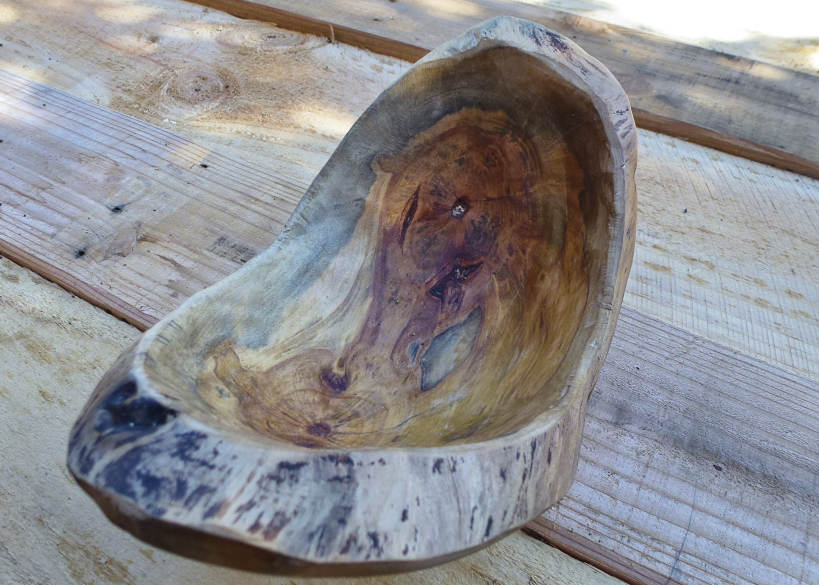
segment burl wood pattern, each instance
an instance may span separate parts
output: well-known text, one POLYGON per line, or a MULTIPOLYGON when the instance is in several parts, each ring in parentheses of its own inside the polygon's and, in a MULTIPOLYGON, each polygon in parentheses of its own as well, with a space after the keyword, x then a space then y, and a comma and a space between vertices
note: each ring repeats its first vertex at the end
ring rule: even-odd
POLYGON ((633 245, 635 136, 626 96, 608 72, 569 41, 532 23, 496 18, 433 52, 378 98, 359 119, 309 189, 274 245, 227 279, 193 297, 147 333, 102 380, 72 434, 68 466, 111 518, 141 537, 197 557, 224 563, 215 550, 239 547, 243 564, 272 570, 328 573, 407 569, 441 561, 481 546, 532 518, 566 492, 573 475, 586 400, 607 351, 630 265, 633 245))
POLYGON ((357 290, 368 290, 365 308, 345 339, 333 344, 315 342, 312 333, 325 328, 336 315, 321 316, 311 328, 268 348, 250 349, 225 339, 207 358, 208 370, 198 377, 200 394, 218 411, 227 392, 241 419, 258 432, 308 446, 433 445, 505 432, 526 413, 537 414, 525 405, 536 396, 553 401, 560 389, 547 384, 568 349, 586 305, 588 273, 583 258, 584 225, 578 197, 584 183, 579 163, 556 131, 527 136, 505 113, 469 108, 447 116, 413 140, 401 154, 376 160, 375 178, 361 222, 374 240, 371 259, 354 281, 351 304, 357 290))

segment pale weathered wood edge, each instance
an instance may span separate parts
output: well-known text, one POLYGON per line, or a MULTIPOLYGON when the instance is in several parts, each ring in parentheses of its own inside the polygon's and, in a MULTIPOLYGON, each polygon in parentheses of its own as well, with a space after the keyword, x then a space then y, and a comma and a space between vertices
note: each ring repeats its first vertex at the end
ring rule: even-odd
POLYGON ((640 565, 605 548, 580 534, 562 527, 546 517, 541 516, 531 521, 523 528, 523 532, 531 537, 565 552, 571 556, 631 585, 669 585, 678 581, 670 581, 668 577, 648 567, 640 565))
MULTIPOLYGON (((326 37, 333 42, 340 42, 389 56, 413 62, 423 57, 430 49, 360 30, 338 23, 323 20, 246 0, 191 0, 196 3, 225 12, 240 18, 271 22, 282 28, 326 37)), ((632 110, 638 127, 654 131, 720 150, 727 153, 814 178, 819 179, 819 163, 785 151, 738 137, 714 131, 690 122, 664 116, 636 107, 632 110)), ((647 36, 653 36, 610 24, 609 27, 647 36)), ((722 55, 715 51, 709 51, 715 58, 722 55)), ((748 63, 755 62, 747 58, 748 63)))
POLYGON ((70 293, 128 323, 141 331, 145 331, 153 325, 157 320, 116 296, 85 282, 71 274, 29 252, 18 247, 4 239, 0 238, 0 255, 58 285, 70 293))

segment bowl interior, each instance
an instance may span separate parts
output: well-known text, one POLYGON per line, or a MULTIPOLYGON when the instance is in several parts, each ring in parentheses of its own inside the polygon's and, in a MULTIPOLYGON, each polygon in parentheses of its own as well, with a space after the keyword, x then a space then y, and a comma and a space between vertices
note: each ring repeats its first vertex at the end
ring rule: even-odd
POLYGON ((516 49, 483 44, 463 55, 417 65, 363 114, 315 181, 275 244, 231 277, 192 298, 145 338, 142 371, 153 387, 196 417, 229 430, 310 447, 428 446, 489 439, 514 432, 560 402, 611 288, 604 285, 614 213, 612 159, 604 125, 592 99, 539 59, 516 49))

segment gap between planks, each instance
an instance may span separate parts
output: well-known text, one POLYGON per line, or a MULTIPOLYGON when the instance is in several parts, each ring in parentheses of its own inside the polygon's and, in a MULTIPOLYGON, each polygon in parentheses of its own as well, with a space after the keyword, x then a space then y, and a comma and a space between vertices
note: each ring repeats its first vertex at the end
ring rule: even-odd
MULTIPOLYGON (((577 482, 565 500, 546 514, 551 523, 535 522, 528 528, 604 569, 638 583, 680 582, 701 584, 717 578, 730 583, 798 583, 799 571, 817 572, 816 501, 810 487, 818 475, 815 451, 816 386, 812 381, 744 356, 624 307, 607 362, 592 397, 577 482), (728 496, 739 492, 758 510, 768 510, 768 519, 746 512, 726 524, 714 510, 742 511, 741 501, 728 496), (782 547, 803 530, 804 548, 782 547), (776 427, 760 436, 772 413, 780 419, 776 427), (701 478, 708 472, 708 484, 686 482, 686 476, 701 478), (672 491, 653 489, 668 481, 678 482, 672 491), (721 394, 733 396, 733 400, 713 399, 721 394), (618 460, 617 469, 604 462, 618 460)), ((298 199, 299 183, 277 180, 257 168, 240 190, 224 177, 242 176, 246 166, 228 160, 173 134, 2 72, 4 108, 16 108, 13 119, 3 118, 3 130, 13 129, 36 144, 2 144, 4 204, 0 209, 3 238, 0 250, 94 303, 126 316, 143 330, 194 291, 232 271, 243 259, 270 242, 280 227, 277 215, 258 223, 259 192, 280 198, 282 219, 298 199), (111 212, 118 200, 105 200, 135 176, 148 180, 124 214, 111 212), (171 187, 179 200, 166 208, 167 215, 148 227, 152 206, 169 197, 171 187), (147 225, 135 228, 134 242, 119 242, 116 233, 129 233, 128 214, 140 216, 147 225), (243 233, 223 249, 213 249, 218 233, 243 233), (151 290, 162 278, 177 282, 164 297, 151 290), (89 233, 105 228, 106 222, 121 222, 99 240, 85 240, 89 233), (43 148, 63 155, 27 167, 43 148), (82 195, 63 182, 85 176, 82 195), (118 288, 108 288, 130 261, 138 265, 125 272, 118 288), (178 234, 179 225, 192 223, 197 227, 178 234), (244 211, 237 218, 231 205, 244 211), (225 229, 213 231, 213 221, 225 229), (119 296, 130 291, 128 302, 119 296)))
POLYGON ((630 99, 638 126, 819 179, 819 145, 815 139, 819 131, 819 77, 812 75, 666 39, 615 25, 606 24, 546 7, 488 0, 461 0, 458 11, 435 12, 426 2, 410 0, 387 4, 373 0, 348 0, 306 3, 289 0, 193 0, 197 3, 243 18, 271 22, 283 28, 316 35, 408 61, 416 61, 434 47, 493 15, 510 15, 536 21, 571 38, 608 67, 624 87, 630 99))

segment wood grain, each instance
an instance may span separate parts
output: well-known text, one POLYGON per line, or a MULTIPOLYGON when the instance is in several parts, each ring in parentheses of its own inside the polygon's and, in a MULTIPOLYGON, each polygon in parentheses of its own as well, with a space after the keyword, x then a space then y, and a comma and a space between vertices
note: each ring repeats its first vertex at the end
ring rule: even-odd
POLYGON ((651 33, 667 39, 698 46, 725 54, 734 55, 816 75, 819 71, 819 64, 811 58, 819 48, 819 39, 811 27, 811 17, 817 13, 799 0, 784 0, 777 4, 778 14, 772 13, 769 5, 745 3, 740 0, 724 0, 718 4, 700 0, 685 4, 646 11, 639 0, 627 0, 616 3, 601 3, 595 0, 515 0, 526 4, 547 5, 556 9, 610 24, 651 33), (708 8, 710 19, 704 24, 697 14, 708 8), (792 16, 806 16, 804 20, 792 16))
POLYGON ((1 23, 0 67, 89 102, 124 113, 185 138, 209 150, 218 145, 221 154, 252 167, 274 172, 280 180, 296 181, 302 194, 352 123, 387 85, 410 67, 406 62, 281 29, 265 23, 241 20, 227 14, 176 0, 125 2, 121 0, 81 0, 40 5, 25 2, 14 3, 15 20, 1 23), (353 76, 358 84, 341 93, 353 76))
MULTIPOLYGON (((655 582, 645 576, 645 571, 649 575, 657 573, 667 576, 676 554, 674 547, 679 545, 680 540, 675 541, 663 536, 663 529, 647 540, 641 539, 640 534, 650 534, 658 529, 652 526, 663 526, 662 522, 676 522, 672 516, 680 506, 684 508, 685 504, 670 498, 670 493, 666 491, 655 495, 650 513, 634 512, 627 506, 619 508, 616 522, 599 516, 603 510, 611 510, 611 503, 625 497, 619 486, 625 483, 626 478, 619 480, 617 473, 622 470, 612 468, 604 461, 611 461, 612 457, 619 461, 621 457, 625 461, 634 456, 635 445, 647 455, 640 456, 634 465, 645 464, 649 453, 657 451, 658 456, 651 458, 652 474, 646 476, 647 485, 659 487, 665 480, 666 474, 672 473, 677 476, 708 479, 697 479, 700 485, 715 485, 715 478, 719 478, 724 486, 721 491, 717 491, 712 497, 718 498, 722 510, 731 510, 735 504, 727 497, 734 492, 742 493, 746 498, 758 493, 762 499, 760 505, 769 510, 769 526, 781 526, 780 530, 787 530, 787 523, 795 522, 794 518, 807 518, 810 522, 805 526, 805 550, 807 555, 816 545, 816 526, 812 516, 804 512, 811 504, 810 496, 812 492, 805 489, 811 477, 811 467, 805 467, 801 472, 795 462, 789 469, 779 468, 781 460, 778 456, 758 460, 764 463, 765 468, 754 462, 761 452, 749 451, 747 446, 748 438, 759 436, 761 442, 765 436, 759 434, 759 428, 766 428, 766 424, 757 419, 744 423, 747 434, 735 434, 728 443, 724 438, 717 437, 719 441, 711 437, 709 449, 713 452, 718 453, 718 457, 712 455, 713 463, 706 459, 706 464, 696 463, 703 455, 698 441, 687 437, 699 437, 698 432, 689 433, 689 428, 684 425, 675 425, 674 433, 669 437, 666 429, 669 422, 669 410, 676 402, 670 398, 676 396, 680 382, 676 381, 679 374, 664 374, 669 390, 666 390, 667 401, 660 406, 654 406, 654 414, 649 416, 641 409, 635 409, 640 402, 637 397, 629 401, 627 391, 633 392, 649 384, 643 379, 634 377, 637 373, 636 367, 631 369, 623 366, 628 375, 618 381, 618 385, 609 387, 604 383, 608 378, 608 367, 604 369, 598 389, 594 394, 587 426, 586 436, 610 446, 622 443, 624 446, 617 456, 609 451, 589 450, 588 446, 582 450, 578 479, 589 487, 579 490, 579 486, 569 493, 568 497, 575 509, 560 507, 561 514, 553 520, 560 528, 560 532, 550 532, 548 537, 558 544, 562 542, 553 535, 564 534, 564 546, 568 546, 570 551, 587 550, 588 558, 611 570, 612 565, 604 560, 611 556, 608 550, 614 550, 627 566, 636 566, 639 570, 634 573, 618 573, 637 582, 655 582), (797 495, 781 499, 775 491, 770 490, 770 476, 796 477, 802 485, 797 484, 797 490, 792 485, 789 489, 797 495), (621 417, 629 417, 635 430, 622 429, 620 423, 606 423, 611 417, 612 408, 621 417), (597 414, 600 403, 596 398, 606 392, 611 396, 610 400, 614 401, 615 407, 605 406, 602 416, 597 414), (667 543, 659 550, 666 550, 665 554, 653 553, 653 557, 644 557, 642 551, 650 551, 657 547, 655 539, 667 543), (719 465, 723 470, 731 469, 733 473, 710 475, 709 466, 716 472, 712 465, 719 465), (598 518, 608 523, 592 524, 595 528, 590 528, 588 523, 598 518), (607 525, 607 538, 597 533, 607 525), (571 536, 570 544, 566 544, 566 534, 571 536), (602 465, 604 472, 593 472, 602 465), (630 544, 626 546, 619 544, 627 539, 630 544), (597 424, 595 417, 604 421, 597 424), (602 547, 597 541, 601 541, 606 544, 602 547), (741 460, 734 460, 741 455, 741 460), (771 512, 778 515, 770 516, 771 512), (622 394, 622 398, 616 397, 622 394)), ((642 324, 647 320, 628 310, 621 321, 612 351, 626 351, 628 356, 622 359, 630 363, 635 363, 643 370, 649 366, 643 362, 645 358, 640 356, 649 355, 669 332, 668 326, 655 322, 647 330, 657 332, 648 337, 642 324), (636 328, 639 324, 642 329, 635 330, 631 335, 632 340, 640 341, 639 345, 635 347, 620 341, 620 335, 628 332, 630 323, 634 323, 636 328)), ((706 352, 689 360, 680 361, 680 369, 686 364, 709 368, 710 376, 714 376, 724 369, 724 358, 714 358, 726 351, 699 338, 683 337, 684 341, 672 347, 659 358, 661 365, 667 368, 666 363, 670 358, 689 355, 692 347, 704 347, 706 352)), ((747 398, 739 398, 739 402, 729 404, 744 404, 758 400, 760 393, 780 392, 772 395, 778 403, 786 405, 792 404, 794 408, 798 407, 800 392, 795 394, 793 383, 786 380, 794 380, 793 375, 780 372, 777 378, 771 378, 752 394, 746 394, 747 398)), ((638 278, 641 273, 648 275, 657 274, 657 270, 651 268, 651 264, 660 265, 655 257, 649 256, 641 257, 641 253, 650 254, 661 254, 662 258, 675 258, 677 253, 668 248, 657 250, 649 239, 645 248, 638 247, 635 274, 638 278)), ((662 183, 653 180, 650 176, 644 175, 644 182, 648 179, 650 197, 643 199, 652 203, 648 210, 643 212, 644 217, 651 217, 661 218, 666 211, 660 199, 654 200, 662 195, 662 190, 657 190, 662 183), (658 210, 653 211, 655 204, 658 210)), ((713 404, 707 408, 698 406, 698 402, 691 400, 688 412, 689 420, 693 421, 707 413, 712 417, 716 416, 718 421, 723 408, 713 404)), ((742 358, 741 365, 736 367, 735 371, 744 371, 743 375, 745 379, 761 376, 771 366, 763 366, 757 361, 752 361, 742 358)), ((711 161, 716 178, 735 176, 740 167, 721 157, 719 161, 711 161)), ((814 570, 815 557, 807 556, 800 560, 798 547, 793 559, 785 570, 798 576, 803 561, 806 567, 807 575, 814 570)), ((654 144, 656 150, 661 147, 669 149, 669 154, 661 154, 658 160, 671 160, 678 155, 675 151, 684 145, 659 136, 654 144)), ((722 531, 723 538, 731 533, 739 537, 749 529, 759 532, 758 527, 736 524, 717 524, 722 531)), ((703 250, 691 249, 690 256, 706 262, 733 262, 730 256, 719 256, 708 254, 703 250)), ((730 570, 738 573, 733 578, 735 582, 742 583, 744 579, 750 579, 748 570, 737 567, 736 563, 749 562, 744 556, 736 557, 730 570)), ((709 557, 706 564, 712 571, 719 567, 726 567, 726 557, 715 554, 709 547, 709 557)), ((778 582, 771 576, 777 574, 779 578, 790 573, 784 572, 765 573, 764 565, 754 575, 759 581, 778 582)), ((687 239, 681 235, 670 240, 681 250, 699 241, 697 238, 687 239)), ((723 387, 727 384, 729 389, 733 387, 736 374, 720 374, 717 380, 723 387)), ((696 280, 686 279, 692 282, 691 292, 700 291, 695 294, 706 294, 712 287, 697 284, 696 280)), ((804 284, 800 285, 798 281, 788 281, 793 293, 800 295, 799 290, 809 293, 810 289, 804 284)), ((639 299, 646 296, 642 289, 647 285, 631 281, 639 287, 631 290, 634 298, 639 299)), ((644 225, 641 238, 659 237, 659 233, 655 235, 649 223, 644 225)), ((807 409, 807 425, 815 418, 815 405, 806 404, 803 409, 807 409)), ((701 271, 712 270, 706 266, 696 269, 697 263, 691 266, 697 270, 691 273, 699 278, 706 274, 701 271)), ((737 309, 728 305, 719 309, 729 316, 736 314, 737 309)), ((158 196, 162 189, 149 190, 143 196, 149 199, 158 196)), ((743 248, 743 254, 753 258, 756 253, 754 246, 743 248)), ((675 577, 681 582, 698 582, 692 575, 689 581, 686 573, 675 577)), ((762 175, 742 174, 737 176, 767 177, 766 182, 773 178, 763 170, 762 175)), ((795 451, 792 447, 778 453, 793 458, 795 451)), ((713 383, 709 382, 704 385, 693 386, 696 391, 703 392, 713 383)), ((36 250, 48 249, 47 241, 43 239, 41 245, 31 247, 36 250)), ((700 165, 705 165, 710 159, 709 155, 697 159, 700 165)), ((73 261, 71 254, 64 253, 65 261, 69 267, 73 261)), ((790 206, 796 215, 801 207, 794 201, 790 206)), ((674 260, 680 262, 681 270, 690 262, 684 258, 674 260)), ((730 327, 721 333, 726 339, 731 339, 730 327)), ((639 509, 641 500, 631 500, 631 506, 639 509)), ((707 189, 696 187, 694 193, 707 193, 707 189)), ((682 374, 686 377, 701 378, 702 374, 682 374)), ((44 263, 41 268, 51 275, 51 269, 44 263)), ((804 253, 794 250, 795 258, 802 258, 804 253)), ((705 234, 706 239, 701 241, 701 245, 707 246, 709 234, 705 234)), ((78 107, 72 107, 72 111, 79 117, 77 113, 83 110, 78 107)), ((760 316, 767 314, 762 306, 759 306, 760 316)), ((105 299, 96 298, 96 302, 105 305, 105 299)), ((805 396, 804 388, 806 383, 803 379, 801 396, 805 396)), ((773 437, 786 436, 775 430, 773 437)), ((776 216, 766 215, 771 221, 787 221, 775 220, 776 216)), ((781 190, 781 195, 786 198, 786 193, 794 191, 781 190)), ((746 281, 739 277, 736 281, 738 285, 746 281)), ((697 321, 687 323, 697 329, 697 321)), ((792 416, 785 410, 782 415, 786 418, 792 416)), ((33 137, 37 135, 28 130, 26 135, 33 137)), ((809 461, 801 460, 802 464, 814 465, 809 461)), ((784 211, 790 207, 786 206, 776 206, 784 211)), ((659 271, 659 275, 667 275, 669 271, 659 271)), ((678 224, 677 229, 684 229, 685 224, 678 224)), ((768 407, 758 417, 764 417, 768 407)), ((803 439, 800 444, 811 445, 803 439)), ((681 557, 684 562, 687 557, 681 553, 681 557)), ((17 217, 26 219, 21 212, 17 217)), ((784 298, 790 299, 792 295, 783 295, 784 298)), ((695 153, 692 146, 688 153, 695 153)), ((674 490, 675 498, 681 497, 674 490)), ((742 338, 734 336, 738 343, 742 338)), ((236 260, 233 265, 239 265, 240 261, 236 260)), ((809 358, 816 354, 806 353, 809 358)), ((711 429, 719 425, 712 423, 711 429)), ((675 197, 673 191, 668 197, 675 197)), ((777 286, 786 287, 783 282, 777 286)), ((707 546, 714 547, 713 541, 707 546)), ((170 304, 174 301, 170 299, 166 303, 170 304)), ((628 471, 636 474, 641 467, 636 471, 628 471)), ((92 192, 90 183, 88 193, 92 192)), ((809 189, 804 195, 812 193, 809 189)), ((800 184, 794 182, 794 188, 800 184)), ((717 223, 720 217, 714 217, 717 223)), ((773 355, 771 359, 775 360, 777 356, 773 355)), ((690 497, 694 491, 688 491, 690 497)), ((751 554, 751 548, 745 554, 751 554)), ((755 551, 753 559, 758 557, 755 551)), ((126 119, 120 115, 119 120, 126 119)), ((708 325, 713 329, 714 323, 708 325)), ((730 293, 729 289, 722 294, 730 293)), ((3 231, 6 238, 8 232, 3 231)), ((684 189, 679 192, 684 195, 684 189)), ((742 299, 739 294, 736 299, 742 299)), ((767 442, 771 440, 768 434, 767 442)), ((701 572, 699 578, 704 578, 701 572)), ((155 312, 160 313, 159 307, 155 312)), ((773 181, 772 186, 778 184, 773 181)), ((807 397, 812 395, 809 391, 807 397)), ((775 367, 772 372, 777 372, 775 367)), ((749 181, 746 185, 752 185, 749 181)), ((789 268, 785 272, 790 273, 789 268)), ((725 568, 726 574, 729 569, 725 568)), ((693 168, 704 168, 695 166, 693 168)))
MULTIPOLYGON (((169 133, 296 186, 300 197, 358 114, 409 65, 399 61, 251 21, 244 21, 187 3, 157 0, 146 10, 140 3, 124 5, 118 0, 58 4, 42 11, 32 4, 14 5, 19 18, 13 26, 0 24, 4 43, 0 65, 87 101, 109 107, 164 129, 169 133), (237 92, 221 92, 216 100, 179 99, 202 94, 199 73, 212 80, 229 71, 237 92), (90 66, 96 71, 92 79, 85 74, 90 66)), ((635 262, 624 302, 643 312, 717 342, 810 377, 819 374, 819 333, 815 325, 819 267, 815 253, 819 223, 817 182, 650 132, 641 132, 641 160, 637 170, 640 220, 635 262), (787 246, 772 245, 779 237, 786 237, 787 246)), ((223 232, 193 248, 208 250, 223 235, 226 239, 216 249, 232 259, 231 267, 269 245, 277 228, 262 243, 223 232)), ((167 314, 182 298, 167 290, 173 275, 145 285, 167 314)), ((185 267, 195 267, 189 252, 177 248, 160 252, 185 267)), ((85 194, 104 206, 109 196, 91 185, 85 194)), ((133 218, 149 231, 159 217, 153 213, 133 218)), ((76 260, 65 252, 57 264, 64 270, 76 260)), ((107 260, 105 270, 117 272, 121 257, 107 260)), ((157 318, 134 316, 135 323, 152 323, 157 318)), ((112 215, 101 206, 100 222, 112 215)), ((30 225, 31 238, 39 231, 37 225, 30 225)), ((134 162, 142 158, 141 152, 131 152, 134 162)), ((142 254, 144 245, 138 241, 135 253, 142 254)), ((158 138, 153 148, 166 148, 158 138)), ((151 280, 151 269, 141 277, 151 280)))
MULTIPOLYGON (((5 190, 0 219, 4 226, 2 249, 10 256, 29 265, 35 261, 60 268, 53 275, 85 298, 102 299, 116 314, 145 329, 195 291, 214 282, 271 244, 307 183, 280 178, 277 171, 247 165, 212 151, 215 146, 204 147, 164 130, 72 98, 60 92, 7 75, 2 116, 6 138, 0 146, 5 190), (107 141, 118 144, 116 152, 101 148, 107 141), (68 186, 84 184, 81 195, 68 186), (43 169, 54 168, 54 176, 44 176, 43 169), (202 191, 214 194, 206 199, 196 195, 202 191)), ((642 312, 806 376, 819 373, 819 334, 815 326, 819 268, 816 257, 819 191, 818 183, 756 164, 694 147, 670 138, 643 133, 644 155, 638 168, 640 226, 634 266, 624 302, 642 312), (787 246, 772 246, 774 238, 786 238, 787 246)))
POLYGON ((366 574, 431 566, 475 550, 539 515, 566 493, 575 471, 585 405, 610 343, 632 259, 635 213, 636 132, 624 92, 608 71, 567 39, 526 20, 497 17, 440 46, 382 93, 356 122, 306 192, 274 244, 233 275, 195 295, 153 327, 103 377, 72 430, 67 459, 72 474, 114 521, 145 539, 198 558, 295 574, 366 574))
POLYGON ((536 21, 576 41, 611 70, 627 91, 638 126, 709 146, 753 160, 819 178, 819 147, 814 137, 819 133, 819 102, 819 77, 705 49, 555 10, 545 6, 487 0, 447 2, 437 6, 419 0, 388 3, 366 0, 303 3, 286 0, 197 0, 202 4, 239 16, 272 22, 286 28, 327 36, 342 42, 413 61, 426 51, 483 20, 498 15, 509 15, 536 21))
POLYGON ((146 583, 175 583, 181 585, 212 585, 228 583, 283 585, 438 585, 442 583, 501 583, 512 585, 547 583, 558 585, 617 585, 620 581, 518 532, 479 552, 446 565, 409 574, 384 577, 329 579, 304 579, 253 574, 191 561, 146 545, 109 523, 71 479, 63 463, 65 443, 73 417, 108 364, 140 335, 137 330, 11 262, 0 257, 0 398, 5 406, 0 411, 0 504, 4 512, 0 524, 0 573, 3 583, 69 585, 136 585, 146 583))
MULTIPOLYGON (((403 65, 390 59, 373 57, 345 46, 304 43, 299 36, 259 23, 242 22, 214 12, 204 15, 194 5, 167 2, 151 4, 163 13, 132 23, 97 18, 86 21, 75 11, 36 11, 17 6, 24 19, 4 31, 4 65, 59 86, 85 99, 113 106, 162 126, 211 150, 238 156, 255 168, 299 177, 302 191, 354 118, 403 65), (195 54, 219 60, 242 80, 241 92, 206 112, 145 90, 156 76, 187 69, 180 56, 194 42, 195 54), (289 79, 289 83, 255 87, 244 79, 260 72, 260 59, 289 79), (160 48, 147 55, 140 44, 108 43, 107 39, 148 39, 157 34, 160 48), (195 32, 194 39, 178 40, 162 33, 167 21, 195 32), (235 43, 217 42, 219 26, 236 30, 235 43), (344 79, 356 79, 355 91, 337 92, 344 79), (93 63, 96 82, 82 82, 89 63, 93 63), (281 49, 267 35, 291 35, 281 49), (268 110, 276 114, 267 120, 259 113, 268 110), (45 34, 65 26, 66 34, 45 34)), ((625 303, 645 314, 697 334, 695 343, 714 348, 707 339, 754 358, 754 365, 767 368, 766 362, 815 381, 817 368, 816 283, 817 182, 649 132, 642 132, 638 186, 641 191, 637 251, 625 303)), ((623 512, 615 529, 591 524, 596 510, 605 509, 622 498, 614 471, 602 473, 592 489, 576 493, 579 511, 570 525, 558 528, 574 554, 586 549, 594 561, 610 569, 616 554, 621 566, 636 568, 638 582, 652 582, 647 563, 667 577, 683 533, 640 540, 684 506, 667 494, 656 494, 651 514, 623 512), (647 555, 662 541, 670 553, 653 560, 647 555), (609 530, 605 540, 596 530, 609 530), (597 539, 613 549, 599 548, 597 539)), ((663 425, 640 422, 643 415, 632 403, 621 404, 633 418, 632 430, 615 428, 604 439, 646 449, 640 461, 656 450, 647 486, 662 486, 665 470, 678 475, 680 465, 688 478, 702 485, 721 479, 720 504, 723 516, 736 515, 731 493, 750 498, 760 490, 773 515, 765 530, 776 528, 778 519, 795 515, 792 498, 779 499, 769 479, 741 466, 725 465, 731 454, 699 467, 700 450, 677 439, 664 449, 663 425)), ((31 261, 53 252, 44 222, 32 222, 31 206, 13 218, 35 243, 24 250, 31 261)), ((743 549, 750 557, 734 579, 748 578, 752 565, 760 582, 780 583, 781 573, 764 573, 752 549, 743 549)), ((64 181, 84 184, 84 194, 105 205, 104 183, 66 174, 64 181)), ((158 267, 144 270, 141 281, 145 290, 125 294, 132 300, 164 285, 168 280, 151 278, 158 267)), ((182 298, 159 294, 154 312, 161 315, 176 307, 182 298)), ((815 516, 808 519, 803 550, 816 551, 815 516)), ((56 258, 65 275, 78 270, 68 247, 56 258)), ((725 566, 720 556, 707 560, 689 559, 713 572, 725 566)), ((598 454, 584 447, 578 477, 598 454)), ((198 270, 194 261, 184 260, 190 272, 169 277, 183 282, 198 270)), ((770 382, 783 391, 781 402, 792 402, 789 383, 770 382)), ((815 581, 810 571, 815 554, 805 557, 804 582, 815 581)), ((725 536, 746 534, 740 527, 719 523, 725 536)), ((152 182, 143 197, 149 199, 163 190, 152 182)), ((53 277, 55 266, 41 261, 38 268, 53 277)), ((612 452, 603 452, 599 464, 611 467, 612 452)), ((127 117, 115 118, 128 132, 133 122, 127 117)), ((129 149, 128 160, 139 162, 142 152, 129 149)), ((35 151, 38 134, 27 126, 35 151)), ((36 166, 44 181, 49 165, 36 166)), ((689 415, 696 418, 701 407, 693 404, 689 415)), ((150 228, 151 218, 134 218, 150 228)), ((790 573, 800 575, 799 559, 790 573)), ((66 127, 66 119, 57 117, 54 122, 66 127)), ((242 264, 234 257, 229 271, 242 264)), ((86 216, 77 216, 72 221, 80 225, 86 216)), ((111 296, 98 302, 110 307, 111 296)), ((755 428, 767 428, 763 419, 755 428)), ((45 198, 43 208, 55 201, 45 198)), ((107 270, 118 270, 112 261, 107 270)))
POLYGON ((723 345, 812 379, 819 377, 819 332, 816 309, 819 304, 819 259, 814 252, 819 246, 819 182, 711 150, 695 147, 669 137, 644 133, 640 135, 643 153, 637 174, 639 198, 638 240, 635 261, 624 303, 642 312, 723 345))
POLYGON ((577 480, 566 497, 529 528, 554 545, 581 552, 580 558, 594 558, 600 567, 628 581, 646 583, 813 583, 819 576, 819 497, 819 429, 817 422, 819 387, 817 382, 762 363, 624 308, 612 346, 589 406, 577 480), (609 559, 607 552, 617 550, 621 559, 609 559))
POLYGON ((160 298, 181 300, 217 280, 234 266, 252 258, 274 238, 305 188, 264 171, 224 157, 160 129, 80 101, 7 72, 0 72, 5 91, 2 98, 3 166, 0 175, 4 191, 0 215, 7 255, 21 261, 31 253, 54 266, 76 265, 75 281, 84 283, 78 292, 88 299, 99 292, 127 300, 128 306, 117 306, 115 310, 132 323, 144 325, 159 318, 160 298), (145 274, 161 275, 165 285, 133 294, 145 274), (44 229, 38 235, 20 227, 19 220, 28 221, 44 229), (215 194, 220 201, 203 200, 202 192, 215 194), (233 231, 244 234, 240 242, 231 237, 233 231), (48 245, 37 244, 37 237, 48 238, 48 245), (194 266, 188 262, 193 256, 201 258, 194 266), (55 158, 50 153, 60 151, 62 156, 55 158))

